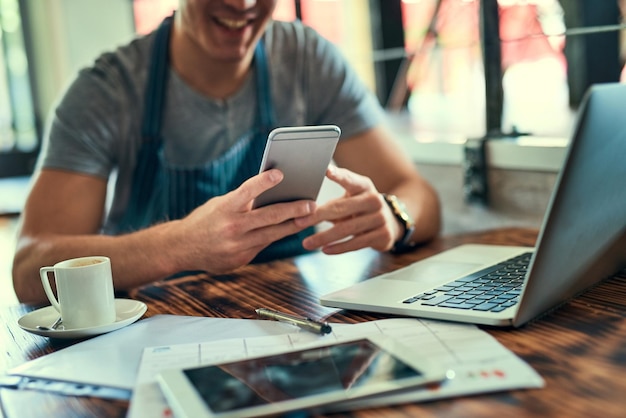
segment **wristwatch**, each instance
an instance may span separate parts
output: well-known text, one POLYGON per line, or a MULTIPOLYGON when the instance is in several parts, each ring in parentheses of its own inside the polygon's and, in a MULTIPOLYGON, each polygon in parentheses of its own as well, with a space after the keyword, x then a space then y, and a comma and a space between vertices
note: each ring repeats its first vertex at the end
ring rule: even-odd
POLYGON ((400 223, 404 230, 402 237, 396 241, 390 252, 397 254, 412 250, 415 246, 415 244, 411 242, 411 237, 415 229, 415 223, 407 211, 406 207, 398 198, 398 197, 392 194, 387 194, 383 193, 382 196, 396 218, 400 223))

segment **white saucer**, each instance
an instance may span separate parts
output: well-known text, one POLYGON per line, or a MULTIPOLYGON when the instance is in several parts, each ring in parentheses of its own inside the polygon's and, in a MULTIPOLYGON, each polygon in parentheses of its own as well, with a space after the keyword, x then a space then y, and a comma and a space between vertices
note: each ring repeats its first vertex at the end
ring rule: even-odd
POLYGON ((49 326, 58 318, 59 314, 54 307, 48 306, 29 313, 21 317, 18 321, 18 325, 26 331, 39 335, 54 338, 61 338, 65 339, 78 338, 83 338, 106 333, 122 328, 138 320, 146 311, 147 307, 143 302, 127 299, 115 299, 116 317, 116 322, 109 324, 95 327, 74 329, 63 329, 62 325, 55 330, 42 330, 37 328, 37 325, 44 326, 49 326))

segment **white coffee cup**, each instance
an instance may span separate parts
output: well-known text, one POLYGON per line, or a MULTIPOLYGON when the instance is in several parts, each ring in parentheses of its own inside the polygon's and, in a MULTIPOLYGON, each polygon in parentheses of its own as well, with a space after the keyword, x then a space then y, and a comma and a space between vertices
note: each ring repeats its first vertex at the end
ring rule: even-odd
POLYGON ((65 260, 50 266, 40 268, 40 275, 45 292, 53 307, 60 313, 64 329, 75 329, 95 327, 110 324, 116 321, 115 300, 110 259, 103 256, 91 256, 65 260), (49 272, 54 272, 58 301, 51 287, 48 276, 49 272))

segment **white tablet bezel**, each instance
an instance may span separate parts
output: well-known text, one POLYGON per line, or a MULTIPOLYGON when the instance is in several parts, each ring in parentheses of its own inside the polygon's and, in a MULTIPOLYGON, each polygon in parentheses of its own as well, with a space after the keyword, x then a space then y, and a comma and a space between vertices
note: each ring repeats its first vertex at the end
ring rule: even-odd
MULTIPOLYGON (((356 399, 414 388, 418 388, 428 384, 441 382, 450 376, 450 371, 444 367, 431 364, 427 359, 416 358, 414 350, 393 340, 379 336, 368 336, 343 340, 321 341, 296 349, 285 350, 277 353, 247 358, 242 360, 258 359, 282 353, 298 352, 309 349, 337 345, 366 339, 421 373, 419 377, 381 383, 363 388, 351 388, 348 392, 344 390, 274 403, 217 413, 212 412, 181 369, 172 369, 163 371, 157 375, 157 380, 170 407, 176 417, 211 418, 254 417, 279 414, 291 411, 304 410, 320 410, 325 405, 335 404, 356 399)), ((223 364, 235 363, 235 361, 230 361, 223 364)), ((209 365, 196 367, 201 368, 209 365)))

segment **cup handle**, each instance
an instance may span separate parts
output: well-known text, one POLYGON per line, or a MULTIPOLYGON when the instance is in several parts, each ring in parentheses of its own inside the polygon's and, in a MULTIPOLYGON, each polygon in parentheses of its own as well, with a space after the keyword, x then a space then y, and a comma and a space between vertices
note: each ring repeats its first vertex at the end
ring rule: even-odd
POLYGON ((50 272, 54 272, 54 267, 40 267, 40 275, 45 293, 54 308, 60 313, 61 311, 60 306, 53 292, 49 282, 48 273, 50 272))

